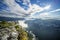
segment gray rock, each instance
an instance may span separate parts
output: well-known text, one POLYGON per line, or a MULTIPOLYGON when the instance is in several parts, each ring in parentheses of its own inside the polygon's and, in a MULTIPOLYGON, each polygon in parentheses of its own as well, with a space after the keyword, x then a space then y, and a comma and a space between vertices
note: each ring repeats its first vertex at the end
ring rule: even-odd
POLYGON ((14 27, 12 26, 9 28, 1 28, 0 31, 0 40, 18 40, 17 37, 18 37, 18 33, 14 27))

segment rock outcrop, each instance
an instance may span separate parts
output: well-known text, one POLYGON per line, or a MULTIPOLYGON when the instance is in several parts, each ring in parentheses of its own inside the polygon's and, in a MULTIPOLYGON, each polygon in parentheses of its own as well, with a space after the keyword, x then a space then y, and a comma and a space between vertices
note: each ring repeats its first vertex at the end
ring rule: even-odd
POLYGON ((28 33, 23 27, 22 29, 22 25, 21 27, 18 22, 10 21, 0 21, 0 40, 27 40, 31 39, 32 40, 33 36, 32 38, 32 34, 28 33), (29 34, 30 34, 30 35, 29 36, 29 34))
POLYGON ((17 37, 18 37, 18 33, 15 28, 11 26, 10 28, 0 28, 0 40, 18 40, 17 37))

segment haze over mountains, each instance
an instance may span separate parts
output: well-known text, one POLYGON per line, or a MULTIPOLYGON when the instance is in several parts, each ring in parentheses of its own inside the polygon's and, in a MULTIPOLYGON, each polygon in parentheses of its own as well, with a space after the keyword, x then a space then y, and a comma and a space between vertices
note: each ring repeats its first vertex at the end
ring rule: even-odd
POLYGON ((58 37, 60 40, 60 20, 56 20, 52 19, 48 20, 36 19, 34 20, 29 20, 25 22, 29 25, 27 26, 29 26, 27 30, 32 31, 36 36, 36 38, 37 36, 39 40, 58 40, 58 37))

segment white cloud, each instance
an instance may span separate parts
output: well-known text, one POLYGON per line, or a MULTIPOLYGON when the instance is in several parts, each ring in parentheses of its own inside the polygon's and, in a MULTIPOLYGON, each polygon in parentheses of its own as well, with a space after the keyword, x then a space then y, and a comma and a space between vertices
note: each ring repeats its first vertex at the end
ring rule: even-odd
POLYGON ((24 14, 30 14, 38 11, 36 10, 39 10, 40 11, 41 9, 42 8, 37 5, 36 4, 32 5, 30 2, 30 0, 23 0, 25 4, 26 3, 29 3, 28 7, 29 6, 28 10, 24 10, 24 8, 22 8, 19 4, 14 1, 16 0, 4 0, 4 3, 8 6, 8 10, 11 10, 9 12, 16 14, 17 14, 23 17, 24 16, 26 15, 24 14))
MULTIPOLYGON (((16 0, 4 0, 4 2, 9 8, 7 9, 11 10, 5 13, 3 10, 2 13, 3 11, 5 15, 0 14, 0 16, 3 15, 1 16, 11 17, 25 17, 27 15, 25 14, 30 14, 29 17, 30 18, 34 17, 36 16, 32 16, 37 12, 40 12, 46 10, 45 8, 49 8, 51 6, 49 5, 43 8, 36 4, 32 4, 31 5, 30 0, 23 0, 24 3, 28 4, 29 7, 28 10, 26 10, 19 5, 19 4, 14 1, 16 0), (9 15, 10 14, 16 14, 14 15, 9 15), (7 14, 8 12, 8 15, 7 14), (19 16, 16 16, 17 15, 19 16), (6 16, 6 15, 7 15, 7 16, 6 16)), ((21 0, 17 0, 19 1, 21 0)))
POLYGON ((40 16, 44 17, 48 17, 49 15, 49 13, 41 13, 40 16))
POLYGON ((44 10, 43 8, 36 4, 32 4, 34 5, 30 5, 29 8, 30 10, 27 11, 31 13, 31 15, 33 15, 37 12, 40 12, 44 10))
POLYGON ((22 14, 21 13, 23 14, 27 12, 20 6, 18 6, 20 5, 16 3, 15 0, 4 0, 4 1, 8 6, 10 8, 11 12, 14 12, 18 14, 18 13, 22 14))
POLYGON ((30 0, 23 0, 23 4, 26 5, 30 4, 30 0))
POLYGON ((53 10, 48 12, 39 13, 39 14, 35 13, 35 14, 30 15, 30 17, 27 18, 27 20, 30 20, 31 19, 31 20, 34 20, 34 19, 57 19, 57 20, 60 20, 60 14, 58 14, 57 12, 60 12, 60 9, 53 10), (37 14, 37 15, 36 14, 37 14))
POLYGON ((60 9, 57 9, 55 10, 49 12, 56 12, 60 11, 60 9))
POLYGON ((46 5, 48 6, 44 7, 44 9, 50 9, 51 5, 46 5))
POLYGON ((52 5, 48 5, 44 7, 40 7, 40 6, 36 4, 32 4, 34 5, 30 6, 30 8, 32 11, 31 10, 31 15, 33 15, 37 13, 37 12, 41 12, 48 9, 49 11, 49 9, 51 6, 52 5))
POLYGON ((30 19, 34 20, 31 18, 38 19, 50 19, 51 18, 51 14, 49 13, 40 13, 39 15, 35 15, 30 17, 30 19))
POLYGON ((8 6, 7 10, 4 11, 4 10, 0 11, 3 12, 5 15, 0 14, 0 17, 1 15, 6 17, 25 17, 27 14, 30 14, 26 10, 24 10, 25 9, 20 6, 18 3, 15 2, 15 0, 4 0, 3 2, 8 6), (10 14, 15 14, 19 16, 11 15, 10 14), (10 11, 7 11, 7 10, 10 10, 10 11), (6 11, 7 11, 7 12, 6 11), (8 14, 8 15, 7 14, 8 14))
POLYGON ((24 18, 22 16, 11 12, 5 11, 7 10, 3 10, 1 11, 0 12, 0 16, 4 17, 8 17, 19 18, 24 18))
POLYGON ((27 28, 29 26, 25 23, 24 19, 22 22, 20 19, 19 24, 20 25, 24 28, 27 28))
POLYGON ((16 0, 17 2, 21 2, 21 0, 16 0))
POLYGON ((60 14, 57 14, 58 11, 60 12, 60 9, 57 9, 46 13, 41 13, 39 17, 43 19, 57 19, 57 20, 60 20, 60 14), (57 15, 56 14, 57 14, 57 15))
MULTIPOLYGON (((25 4, 26 2, 28 4, 29 3, 28 7, 29 6, 28 10, 24 10, 24 8, 22 8, 19 4, 14 1, 16 0, 4 0, 4 3, 9 7, 6 9, 11 10, 7 12, 8 14, 8 12, 14 14, 12 13, 19 15, 21 16, 19 17, 23 16, 22 17, 26 16, 26 14, 32 14, 38 12, 42 10, 42 8, 36 4, 33 4, 33 6, 30 2, 30 0, 23 0, 25 4)), ((6 16, 6 15, 5 14, 5 16, 6 16)))

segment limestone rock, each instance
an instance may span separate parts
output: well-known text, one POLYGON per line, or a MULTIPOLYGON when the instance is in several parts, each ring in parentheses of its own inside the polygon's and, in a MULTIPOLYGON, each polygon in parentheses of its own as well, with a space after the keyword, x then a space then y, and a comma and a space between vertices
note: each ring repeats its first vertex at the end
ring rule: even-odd
POLYGON ((18 40, 17 37, 18 37, 18 33, 14 27, 9 27, 11 28, 0 28, 0 40, 18 40))

